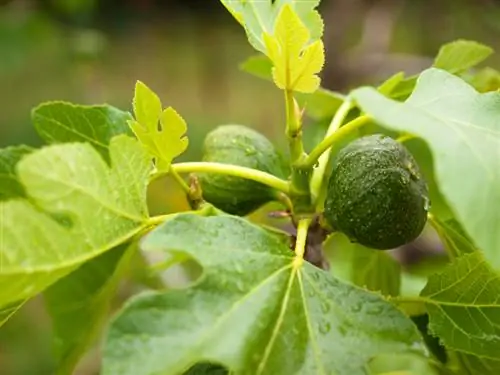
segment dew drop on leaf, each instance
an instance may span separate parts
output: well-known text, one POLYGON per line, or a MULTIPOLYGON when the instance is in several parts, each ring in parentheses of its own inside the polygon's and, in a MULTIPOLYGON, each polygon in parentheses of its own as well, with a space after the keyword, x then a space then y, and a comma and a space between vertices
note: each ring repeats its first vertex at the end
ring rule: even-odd
POLYGON ((360 312, 362 307, 361 303, 357 303, 355 304, 351 307, 351 311, 354 313, 360 312))
POLYGON ((242 265, 238 263, 237 262, 234 266, 234 271, 235 269, 236 273, 241 274, 244 272, 242 265))
POLYGON ((426 196, 425 195, 421 197, 424 199, 424 208, 427 212, 428 210, 429 212, 431 205, 430 199, 426 196))
POLYGON ((331 326, 330 322, 326 321, 322 321, 318 328, 318 329, 320 333, 325 335, 330 332, 331 328, 331 326))
POLYGON ((367 314, 372 315, 380 315, 382 313, 383 309, 381 306, 373 306, 373 307, 367 310, 367 314))
POLYGON ((245 291, 245 285, 243 281, 239 280, 238 280, 236 284, 236 287, 238 291, 243 292, 245 291))
POLYGON ((341 325, 340 325, 336 328, 338 328, 338 333, 343 336, 346 336, 347 334, 347 328, 345 326, 341 325))
POLYGON ((327 313, 330 311, 330 305, 327 301, 323 301, 321 304, 321 308, 322 312, 326 314, 327 313))

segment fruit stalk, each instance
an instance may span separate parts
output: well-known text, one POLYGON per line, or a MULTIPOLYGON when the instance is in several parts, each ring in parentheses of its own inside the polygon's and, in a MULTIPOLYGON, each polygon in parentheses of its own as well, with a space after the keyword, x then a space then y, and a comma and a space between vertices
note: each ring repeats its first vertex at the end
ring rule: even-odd
POLYGON ((288 194, 290 190, 290 187, 288 182, 266 172, 250 168, 229 164, 213 162, 185 162, 181 163, 175 163, 171 165, 171 169, 179 173, 206 172, 223 174, 236 177, 240 177, 259 182, 288 194))

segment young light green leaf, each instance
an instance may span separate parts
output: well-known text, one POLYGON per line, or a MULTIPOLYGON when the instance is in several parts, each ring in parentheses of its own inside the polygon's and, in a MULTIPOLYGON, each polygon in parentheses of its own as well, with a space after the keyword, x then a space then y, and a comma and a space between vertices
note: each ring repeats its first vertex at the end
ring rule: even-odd
POLYGON ((310 35, 310 39, 306 42, 313 42, 319 40, 323 33, 323 22, 320 15, 315 9, 319 4, 320 0, 266 0, 258 1, 236 0, 221 0, 221 2, 235 18, 245 29, 250 44, 257 50, 266 54, 266 47, 263 38, 264 33, 272 34, 275 26, 276 20, 282 8, 286 5, 292 7, 305 25, 310 35))
POLYGON ((378 91, 386 96, 390 96, 394 89, 404 80, 405 76, 404 72, 399 72, 394 74, 394 75, 390 77, 381 84, 378 87, 378 91))
POLYGON ((433 63, 433 67, 448 71, 455 74, 460 73, 478 64, 488 58, 493 52, 492 48, 474 41, 460 39, 444 45, 440 49, 433 63))
POLYGON ((284 5, 277 19, 273 34, 264 33, 264 38, 267 54, 270 59, 273 63, 273 79, 276 85, 281 89, 291 91, 310 93, 316 91, 320 84, 320 79, 318 75, 324 64, 324 48, 321 39, 309 44, 310 37, 310 33, 297 14, 290 5, 284 5))
POLYGON ((187 128, 186 122, 171 106, 162 111, 161 103, 157 95, 144 84, 139 81, 136 85, 134 100, 134 107, 135 121, 129 121, 130 126, 137 137, 155 160, 156 166, 159 171, 168 171, 172 160, 184 152, 188 145, 188 139, 185 135, 187 128))
POLYGON ((17 162, 34 150, 30 147, 22 145, 20 146, 14 146, 0 149, 0 201, 25 196, 24 188, 18 179, 15 169, 17 162))
POLYGON ((60 101, 44 103, 33 109, 31 115, 34 126, 41 138, 50 144, 59 143, 84 142, 88 142, 93 145, 100 154, 109 162, 109 143, 113 137, 123 134, 132 135, 126 121, 133 119, 130 114, 108 105, 96 105, 92 106, 78 105, 60 101))
POLYGON ((422 73, 412 95, 404 104, 388 99, 372 88, 363 88, 355 90, 352 94, 362 109, 372 116, 382 125, 391 129, 414 134, 426 141, 433 155, 436 180, 440 190, 461 225, 478 247, 485 252, 487 258, 496 268, 500 268, 500 230, 500 212, 493 203, 500 201, 500 136, 497 119, 500 115, 500 93, 490 93, 480 94, 458 77, 438 69, 432 68, 422 73))
POLYGON ((132 299, 111 325, 104 349, 103 375, 129 375, 176 374, 181 373, 196 363, 206 361, 222 364, 235 373, 262 374, 324 374, 353 375, 364 374, 367 359, 384 352, 422 351, 422 342, 413 323, 394 307, 377 295, 333 278, 331 274, 306 263, 297 265, 294 261, 294 254, 282 239, 241 218, 229 216, 200 217, 191 213, 178 216, 150 233, 142 243, 143 250, 167 255, 186 254, 195 259, 205 268, 202 278, 191 289, 143 294, 132 299))
POLYGON ((401 276, 401 267, 399 263, 387 253, 366 248, 360 245, 354 244, 350 250, 354 252, 351 267, 352 281, 357 285, 373 291, 377 291, 387 296, 396 296, 400 294, 401 276))
MULTIPOLYGON (((345 99, 345 95, 319 87, 314 93, 296 93, 296 99, 300 107, 305 109, 305 113, 310 117, 316 120, 330 119, 336 112, 345 99)), ((257 56, 252 56, 240 65, 240 68, 244 71, 255 76, 273 82, 273 76, 272 72, 273 66, 272 62, 264 55, 259 55, 257 56)))
POLYGON ((272 74, 273 64, 266 55, 255 55, 248 58, 240 64, 239 68, 243 71, 253 75, 256 77, 267 80, 272 82, 273 79, 272 74))
POLYGON ((135 248, 129 244, 123 244, 83 264, 80 268, 59 280, 45 291, 44 295, 48 312, 51 317, 55 341, 55 351, 57 358, 57 375, 70 375, 74 373, 75 366, 100 332, 109 312, 110 304, 115 294, 117 286, 128 266, 135 248))
POLYGON ((447 348, 495 360, 499 360, 500 346, 500 277, 487 263, 478 251, 458 258, 441 273, 430 277, 428 283, 422 292, 421 297, 426 304, 430 319, 429 329, 439 337, 447 348))
POLYGON ((19 199, 0 202, 0 307, 13 302, 29 298, 37 294, 82 264, 130 238, 146 225, 148 216, 146 201, 146 190, 151 169, 151 164, 147 154, 135 139, 122 135, 112 139, 110 145, 111 168, 89 143, 52 145, 33 152, 22 159, 18 164, 18 175, 29 199, 23 200, 19 199))
POLYGON ((157 129, 159 120, 162 112, 162 105, 158 96, 148 87, 142 81, 137 81, 135 87, 135 92, 133 100, 134 115, 137 122, 147 129, 157 129))

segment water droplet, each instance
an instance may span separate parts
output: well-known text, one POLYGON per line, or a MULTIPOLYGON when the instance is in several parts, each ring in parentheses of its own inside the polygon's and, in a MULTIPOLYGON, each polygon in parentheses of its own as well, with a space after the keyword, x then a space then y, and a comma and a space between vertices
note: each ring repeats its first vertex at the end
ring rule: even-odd
POLYGON ((307 293, 309 297, 313 297, 317 294, 315 292, 311 287, 308 291, 308 293, 307 293))
POLYGON ((319 281, 320 277, 319 273, 316 272, 312 274, 314 280, 319 281))
POLYGON ((321 304, 321 309, 324 314, 328 313, 330 310, 330 305, 327 301, 323 301, 321 304))
POLYGON ((249 156, 256 154, 256 149, 252 147, 247 147, 245 150, 245 154, 249 156))
POLYGON ((429 210, 431 206, 431 203, 429 198, 428 197, 423 195, 422 197, 424 200, 424 208, 426 211, 430 211, 429 210))
POLYGON ((234 266, 234 270, 238 273, 240 274, 244 272, 242 265, 238 263, 237 262, 234 266))
POLYGON ((321 334, 325 334, 329 333, 331 329, 331 325, 330 322, 324 321, 319 325, 318 329, 321 334))
POLYGON ((241 292, 245 291, 245 287, 243 281, 239 280, 238 280, 236 284, 236 286, 237 290, 241 292))
POLYGON ((361 303, 356 303, 351 306, 351 311, 355 313, 356 313, 361 311, 362 305, 361 303))
POLYGON ((337 328, 340 335, 345 336, 346 336, 347 332, 347 328, 342 325, 339 325, 337 328))
POLYGON ((376 306, 373 306, 369 309, 367 310, 367 314, 372 315, 380 315, 382 313, 383 309, 383 307, 378 305, 374 305, 376 306))

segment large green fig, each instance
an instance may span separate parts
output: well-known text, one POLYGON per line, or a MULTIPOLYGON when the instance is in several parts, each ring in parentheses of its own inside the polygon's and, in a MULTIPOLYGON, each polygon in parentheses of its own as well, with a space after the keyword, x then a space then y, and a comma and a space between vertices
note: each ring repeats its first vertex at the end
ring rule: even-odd
MULTIPOLYGON (((266 172, 282 178, 287 178, 287 169, 283 158, 277 151, 273 145, 265 136, 247 126, 230 124, 217 127, 206 136, 204 143, 202 160, 206 162, 215 162, 236 165, 255 169, 266 172)), ((275 190, 263 184, 243 178, 211 173, 203 173, 198 176, 202 190, 204 199, 218 208, 232 215, 245 216, 275 198, 275 190)))
POLYGON ((426 222, 429 205, 428 188, 413 157, 405 147, 391 138, 380 134, 376 134, 357 139, 345 147, 337 155, 329 182, 323 216, 333 229, 344 233, 352 241, 374 249, 392 249, 413 241, 421 234, 426 222))

